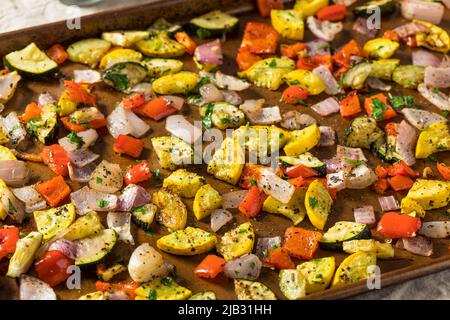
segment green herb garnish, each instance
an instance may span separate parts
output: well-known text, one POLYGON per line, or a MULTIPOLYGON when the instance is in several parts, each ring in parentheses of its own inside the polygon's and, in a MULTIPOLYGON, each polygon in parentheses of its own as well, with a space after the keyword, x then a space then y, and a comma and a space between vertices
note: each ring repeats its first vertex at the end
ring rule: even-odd
POLYGON ((312 197, 309 197, 309 204, 311 208, 315 208, 316 206, 319 202, 320 201, 312 197))
POLYGON ((98 203, 98 206, 101 208, 103 208, 108 205, 108 201, 102 199, 102 201, 101 199, 98 203))
POLYGON ((384 120, 384 111, 386 108, 385 104, 380 100, 377 98, 373 98, 375 99, 372 99, 373 108, 372 109, 371 117, 377 120, 384 120))
POLYGON ((84 143, 83 139, 79 136, 78 135, 76 131, 72 131, 67 137, 69 142, 77 145, 77 148, 80 148, 84 143))

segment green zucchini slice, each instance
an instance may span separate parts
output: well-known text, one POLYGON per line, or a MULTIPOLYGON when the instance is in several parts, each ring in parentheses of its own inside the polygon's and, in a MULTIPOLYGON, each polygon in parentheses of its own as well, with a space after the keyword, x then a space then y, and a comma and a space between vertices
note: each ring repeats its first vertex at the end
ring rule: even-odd
POLYGON ((147 69, 139 63, 135 62, 120 62, 113 65, 107 69, 102 73, 102 77, 105 83, 109 85, 122 92, 126 92, 130 89, 137 84, 141 82, 146 78, 147 74, 147 69))
POLYGON ((147 58, 142 61, 142 64, 147 68, 148 72, 148 76, 151 78, 158 78, 165 75, 173 74, 177 73, 182 70, 183 66, 183 62, 175 59, 147 58))
POLYGON ((131 209, 132 216, 131 217, 133 222, 135 223, 144 230, 147 231, 151 230, 151 225, 157 212, 158 208, 156 205, 152 204, 146 204, 146 205, 139 207, 138 207, 131 209))
POLYGON ((10 53, 4 57, 4 62, 5 66, 12 70, 17 70, 19 74, 25 77, 30 78, 40 78, 53 75, 57 73, 58 69, 58 65, 52 60, 42 51, 37 47, 35 43, 28 44, 28 46, 21 50, 15 51, 10 53))
POLYGON ((67 50, 69 60, 73 62, 87 64, 92 68, 96 67, 100 60, 104 55, 109 50, 111 46, 111 42, 101 39, 93 38, 81 40, 70 45, 67 50))
POLYGON ((225 13, 219 10, 215 10, 203 15, 193 19, 190 22, 190 27, 195 31, 197 36, 202 39, 206 38, 210 38, 223 35, 222 34, 231 32, 238 24, 239 20, 235 17, 225 13))
POLYGON ((106 229, 101 232, 91 237, 90 237, 75 241, 78 247, 77 260, 76 258, 75 264, 81 266, 92 264, 97 262, 101 260, 112 250, 115 245, 117 241, 117 236, 115 231, 111 229, 106 229))
POLYGON ((300 155, 296 157, 288 156, 280 156, 279 159, 285 166, 294 166, 300 164, 313 169, 317 171, 318 172, 320 176, 322 176, 326 174, 326 164, 308 152, 305 153, 300 155))
POLYGON ((378 0, 374 1, 369 1, 361 5, 354 8, 353 13, 358 16, 362 16, 367 17, 374 13, 373 9, 377 7, 381 8, 380 9, 380 13, 383 14, 387 14, 392 12, 395 10, 396 2, 393 0, 378 0))
POLYGON ((354 222, 346 221, 339 221, 325 233, 319 244, 322 249, 335 250, 342 250, 343 244, 344 241, 364 239, 371 239, 371 233, 369 228, 366 224, 362 224, 354 222))

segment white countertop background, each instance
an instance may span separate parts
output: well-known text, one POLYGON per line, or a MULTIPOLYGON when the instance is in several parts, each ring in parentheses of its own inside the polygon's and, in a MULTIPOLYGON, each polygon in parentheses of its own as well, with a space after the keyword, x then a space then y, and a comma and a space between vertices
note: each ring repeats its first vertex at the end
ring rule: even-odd
MULTIPOLYGON (((141 3, 155 2, 158 0, 104 0, 100 3, 85 7, 75 8, 64 5, 57 0, 2 0, 2 9, 0 17, 0 33, 66 19, 73 18, 75 14, 86 15, 108 9, 116 8, 141 3)), ((443 299, 450 300, 450 269, 439 273, 433 274, 397 285, 377 290, 356 297, 353 299, 433 299, 431 300, 443 299)))

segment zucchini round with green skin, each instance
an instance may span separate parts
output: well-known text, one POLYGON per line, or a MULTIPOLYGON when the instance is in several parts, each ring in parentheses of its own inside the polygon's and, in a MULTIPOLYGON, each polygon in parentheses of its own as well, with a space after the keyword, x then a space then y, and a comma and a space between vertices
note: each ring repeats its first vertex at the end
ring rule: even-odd
POLYGON ((151 225, 157 212, 158 208, 156 205, 152 204, 147 204, 141 207, 133 208, 131 211, 132 215, 131 217, 133 222, 135 223, 144 230, 147 231, 151 230, 151 225))
POLYGON ((117 236, 115 231, 111 229, 106 229, 101 232, 93 236, 79 240, 75 241, 78 248, 77 257, 75 264, 79 266, 84 266, 92 264, 100 261, 112 250, 115 245, 117 241, 117 236))
POLYGON ((68 59, 73 62, 87 64, 92 68, 96 67, 103 55, 109 50, 111 46, 111 42, 101 39, 91 38, 82 40, 81 40, 70 45, 67 50, 68 55, 68 59))
POLYGON ((58 65, 52 60, 42 51, 37 47, 35 43, 31 43, 26 47, 24 49, 12 52, 5 56, 3 60, 6 67, 11 70, 16 70, 21 75, 27 78, 37 79, 54 75, 58 72, 58 65))
POLYGON ((306 152, 306 153, 298 155, 297 157, 285 156, 280 156, 279 159, 283 164, 285 167, 294 166, 300 164, 313 169, 317 171, 320 177, 326 175, 326 164, 308 152, 306 152))
POLYGON ((362 224, 354 222, 343 221, 338 222, 325 233, 319 243, 319 244, 322 249, 333 250, 342 250, 343 244, 344 241, 364 239, 371 239, 371 233, 369 228, 366 224, 362 224))
POLYGON ((369 1, 365 3, 362 5, 358 6, 353 9, 353 13, 358 16, 368 17, 374 13, 374 11, 377 7, 379 8, 382 15, 386 14, 391 13, 395 11, 396 3, 394 0, 377 0, 375 1, 369 1))
POLYGON ((165 75, 173 74, 177 73, 181 71, 183 67, 183 63, 179 60, 173 59, 152 58, 147 58, 142 61, 142 64, 147 68, 148 72, 148 76, 151 78, 158 78, 165 75))
POLYGON ((239 21, 236 17, 229 15, 219 10, 216 10, 195 18, 190 21, 190 28, 195 32, 198 37, 202 39, 215 37, 219 37, 225 33, 229 33, 233 31, 237 26, 239 21))
POLYGON ((211 128, 213 125, 218 128, 222 130, 229 128, 236 128, 240 126, 244 123, 245 117, 244 113, 234 105, 224 102, 217 102, 213 103, 209 103, 205 105, 200 108, 200 114, 202 118, 203 125, 207 128, 211 128))
POLYGON ((343 83, 344 87, 346 87, 359 90, 363 88, 366 80, 369 76, 371 72, 372 68, 371 63, 367 62, 363 62, 356 65, 346 72, 343 77, 343 83))
POLYGON ((107 69, 102 73, 102 77, 105 83, 113 87, 118 90, 123 92, 127 92, 131 88, 145 79, 147 75, 147 69, 139 63, 135 62, 121 62, 113 65, 107 69))
POLYGON ((148 39, 139 41, 135 44, 138 50, 142 52, 146 56, 158 58, 171 58, 181 56, 185 53, 185 48, 180 44, 176 41, 171 39, 166 33, 160 33, 153 36, 148 39))

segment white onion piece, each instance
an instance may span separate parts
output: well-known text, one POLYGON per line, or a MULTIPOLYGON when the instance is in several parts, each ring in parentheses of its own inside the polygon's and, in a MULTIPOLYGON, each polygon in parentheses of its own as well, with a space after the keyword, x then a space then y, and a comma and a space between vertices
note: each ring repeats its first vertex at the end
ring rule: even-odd
POLYGON ((410 20, 416 19, 430 22, 438 25, 441 21, 444 14, 444 7, 442 4, 435 2, 415 0, 403 0, 401 3, 401 12, 403 17, 410 20))
POLYGON ((67 257, 74 260, 77 258, 78 247, 76 243, 66 239, 62 238, 60 238, 50 244, 48 251, 59 251, 65 255, 67 257))
POLYGON ((229 278, 234 279, 238 279, 255 280, 259 277, 262 267, 262 263, 258 257, 254 254, 246 254, 240 257, 227 262, 224 266, 223 270, 225 275, 229 278))
POLYGON ((384 212, 388 211, 392 211, 400 209, 400 206, 398 202, 395 198, 395 197, 391 195, 392 196, 379 197, 378 200, 381 208, 384 212))
POLYGON ((317 67, 311 71, 318 76, 321 79, 325 86, 325 92, 329 95, 335 95, 339 93, 341 91, 338 83, 331 72, 330 71, 327 66, 323 65, 321 65, 317 67))
POLYGON ((320 115, 323 116, 327 116, 331 114, 339 112, 340 108, 339 104, 335 98, 331 97, 328 98, 318 103, 314 104, 311 108, 312 109, 320 115))
POLYGON ((247 194, 249 190, 240 190, 238 191, 234 191, 226 193, 222 195, 222 207, 225 209, 231 209, 238 208, 240 204, 247 194))
POLYGON ((86 70, 74 70, 73 73, 73 81, 79 83, 89 83, 91 84, 99 82, 102 80, 101 74, 97 71, 88 69, 86 70))
POLYGON ((44 200, 37 202, 33 204, 25 204, 25 212, 28 213, 33 213, 34 211, 43 210, 48 208, 47 202, 44 200))
POLYGON ((113 137, 116 138, 121 134, 126 135, 130 134, 138 138, 145 134, 150 128, 147 124, 131 111, 125 109, 121 104, 116 108, 115 108, 107 118, 107 126, 108 130, 113 137))
POLYGON ((346 188, 351 189, 363 189, 368 187, 374 183, 378 180, 378 178, 374 171, 364 164, 362 164, 352 169, 352 170, 346 177, 346 188))
POLYGON ((45 93, 41 93, 38 97, 38 105, 42 107, 46 106, 50 104, 57 104, 57 100, 56 99, 53 95, 48 92, 43 92, 45 93))
POLYGON ((295 191, 295 187, 285 180, 284 180, 271 171, 267 170, 262 170, 260 178, 257 182, 259 188, 266 194, 271 196, 277 200, 285 204, 289 202, 293 195, 295 191))
POLYGON ((367 159, 364 154, 361 148, 355 148, 338 145, 337 148, 336 158, 340 160, 347 159, 366 161, 367 161, 367 159))
POLYGON ((220 71, 216 71, 214 79, 214 82, 219 88, 228 90, 237 91, 241 91, 245 90, 249 88, 251 84, 248 82, 233 76, 228 75, 224 74, 220 71))
POLYGON ((408 122, 418 129, 421 130, 435 123, 446 123, 448 119, 436 113, 420 109, 410 108, 405 108, 401 110, 408 122))
POLYGON ((30 170, 27 166, 25 162, 18 160, 0 160, 0 178, 9 186, 16 187, 20 187, 24 185, 28 182, 30 175, 30 170))
POLYGON ((245 100, 243 104, 239 107, 246 115, 250 114, 258 116, 262 112, 262 108, 265 102, 265 99, 248 99, 250 100, 245 100))
POLYGON ((168 270, 161 254, 147 243, 143 243, 135 249, 131 255, 128 266, 128 270, 131 277, 133 281, 140 282, 145 282, 150 281, 158 277, 161 277, 167 274, 168 270))
POLYGON ((281 121, 282 119, 279 107, 275 106, 273 107, 262 108, 260 112, 255 114, 256 113, 247 113, 246 115, 249 119, 252 124, 263 125, 267 125, 274 124, 281 121))
POLYGON ((443 68, 441 67, 435 67, 429 66, 425 68, 424 81, 425 85, 429 87, 436 88, 449 88, 450 86, 450 67, 443 68))
POLYGON ((0 123, 4 133, 9 139, 9 144, 14 147, 18 145, 24 139, 26 135, 26 131, 18 116, 16 112, 11 112, 5 117, 0 117, 1 121, 0 123))
POLYGON ((363 17, 358 17, 355 21, 352 28, 355 31, 369 38, 373 38, 377 35, 378 31, 376 28, 370 29, 369 28, 368 19, 363 17))
POLYGON ((355 208, 354 210, 354 214, 355 222, 362 224, 372 225, 375 224, 376 220, 373 206, 367 205, 369 206, 364 206, 359 208, 355 208))
POLYGON ((179 138, 183 140, 189 144, 194 144, 202 135, 202 129, 193 125, 182 115, 171 115, 166 118, 166 124, 165 126, 166 130, 174 136, 179 138))
POLYGON ((346 172, 350 170, 354 167, 354 165, 347 161, 342 161, 344 160, 336 158, 332 158, 330 159, 326 159, 322 161, 326 163, 327 169, 327 173, 335 173, 340 171, 344 171, 346 172))
POLYGON ((421 229, 419 230, 419 234, 423 235, 429 238, 446 238, 450 236, 450 221, 433 221, 431 222, 423 222, 422 225, 421 229))
POLYGON ((123 184, 123 175, 121 167, 117 164, 113 163, 104 160, 100 162, 92 174, 89 182, 89 186, 93 189, 101 192, 110 193, 114 193, 120 190, 123 184))
POLYGON ((338 171, 333 173, 329 173, 326 175, 327 183, 327 187, 333 189, 337 190, 335 191, 340 191, 346 188, 346 175, 345 171, 338 171))
POLYGON ((19 81, 21 80, 21 76, 16 72, 12 72, 2 75, 0 75, 0 101, 6 103, 12 96, 17 86, 19 81))
MULTIPOLYGON (((281 246, 282 240, 280 236, 277 236, 273 237, 266 237, 258 238, 257 241, 255 253, 259 258, 259 259, 263 260, 268 254, 269 250, 271 250, 281 246)), ((267 267, 270 266, 263 262, 263 266, 267 267)))
POLYGON ((335 145, 336 138, 336 134, 334 129, 332 127, 326 126, 319 126, 320 133, 320 137, 319 146, 328 147, 326 146, 331 146, 335 145))
POLYGON ((392 87, 391 85, 385 83, 381 80, 377 78, 369 76, 366 81, 366 83, 370 88, 382 91, 390 91, 392 87))
POLYGON ((58 142, 67 152, 72 152, 79 149, 86 149, 90 146, 96 141, 98 137, 98 132, 94 129, 90 129, 80 132, 78 132, 77 135, 80 139, 80 143, 74 142, 73 142, 67 136, 59 139, 58 142))
POLYGON ((130 89, 130 92, 139 92, 144 94, 144 98, 146 102, 147 101, 154 99, 156 96, 153 92, 152 88, 152 84, 147 82, 143 82, 136 85, 130 89))
POLYGON ((222 54, 221 43, 219 39, 217 39, 210 42, 197 46, 195 50, 194 55, 195 60, 201 64, 208 64, 217 65, 223 63, 223 58, 222 54))
POLYGON ((321 39, 316 39, 306 43, 307 47, 308 54, 309 56, 318 55, 324 55, 331 54, 330 45, 328 42, 321 39))
POLYGON ((305 113, 303 114, 298 111, 294 110, 290 110, 282 115, 282 120, 280 124, 280 126, 286 129, 291 130, 297 130, 302 129, 315 123, 316 123, 316 120, 311 116, 305 113))
POLYGON ((400 26, 393 29, 393 33, 394 32, 398 34, 400 38, 406 38, 406 37, 414 35, 420 32, 428 31, 430 29, 422 24, 420 24, 411 22, 400 26))
POLYGON ((441 60, 436 56, 432 53, 427 50, 421 49, 414 49, 411 54, 412 60, 412 64, 416 66, 423 66, 427 67, 430 66, 435 67, 439 67, 441 62, 441 60))
POLYGON ((216 232, 233 219, 233 217, 231 213, 227 210, 223 209, 215 209, 211 214, 211 231, 216 232))
POLYGON ((78 214, 83 215, 89 212, 94 211, 100 211, 104 212, 116 210, 118 203, 118 196, 114 195, 95 191, 86 186, 76 191, 71 193, 70 197, 72 202, 75 206, 78 214))
POLYGON ((184 98, 176 96, 170 95, 159 96, 162 98, 167 102, 167 104, 173 107, 178 110, 181 110, 184 104, 184 98))
POLYGON ((202 103, 202 105, 213 102, 217 102, 224 101, 224 97, 222 93, 214 84, 210 83, 203 85, 199 88, 199 92, 202 97, 201 105, 202 103))
POLYGON ((224 98, 225 103, 226 102, 237 106, 243 103, 243 99, 241 97, 237 92, 229 90, 221 90, 221 92, 224 98))
POLYGON ((76 167, 81 168, 90 164, 96 160, 101 156, 97 154, 88 149, 79 149, 81 150, 76 150, 72 152, 68 152, 67 155, 70 160, 76 167))
POLYGON ((122 211, 129 211, 133 208, 142 206, 151 202, 151 198, 148 192, 142 187, 134 184, 130 184, 125 188, 121 194, 118 199, 118 206, 117 210, 122 211))
POLYGON ((96 165, 92 163, 89 164, 80 168, 75 166, 70 163, 68 165, 68 169, 70 180, 76 182, 85 183, 89 182, 90 179, 92 174, 95 170, 96 169, 96 165))
POLYGON ((398 131, 396 145, 396 150, 399 154, 404 162, 410 166, 414 165, 416 161, 414 152, 415 148, 415 144, 417 139, 417 133, 415 129, 404 120, 398 125, 398 131))
POLYGON ((403 245, 406 250, 414 254, 422 256, 431 256, 433 253, 433 243, 428 239, 422 236, 415 236, 417 237, 409 238, 402 238, 403 245))
POLYGON ((114 230, 118 235, 120 240, 128 244, 134 245, 135 242, 131 233, 131 213, 127 212, 109 212, 107 216, 107 222, 108 228, 114 230))
POLYGON ((8 211, 9 216, 10 216, 16 221, 21 224, 25 216, 25 212, 24 207, 21 201, 19 201, 16 197, 8 188, 4 188, 2 192, 3 192, 1 197, 0 198, 0 205, 8 211))
POLYGON ((37 210, 41 210, 46 208, 47 204, 40 194, 37 191, 33 185, 29 185, 31 186, 27 186, 20 188, 12 189, 13 194, 21 201, 25 203, 25 212, 30 213, 37 210))
POLYGON ((58 300, 54 291, 48 284, 37 278, 23 274, 20 278, 20 300, 58 300))
POLYGON ((331 41, 334 39, 335 35, 342 31, 344 25, 340 22, 336 23, 324 20, 325 21, 320 21, 313 16, 309 16, 306 21, 309 29, 316 37, 325 41, 331 41))

